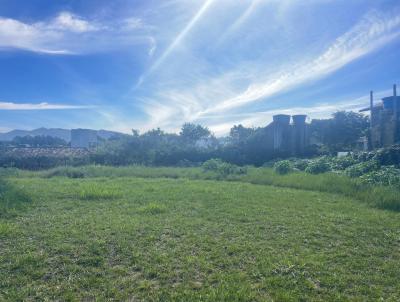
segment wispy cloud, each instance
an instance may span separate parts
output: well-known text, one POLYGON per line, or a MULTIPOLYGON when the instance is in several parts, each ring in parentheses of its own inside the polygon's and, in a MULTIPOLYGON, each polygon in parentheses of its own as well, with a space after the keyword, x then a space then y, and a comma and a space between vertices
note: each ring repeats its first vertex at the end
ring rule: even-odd
POLYGON ((154 38, 149 34, 148 29, 140 18, 132 17, 115 22, 111 25, 106 22, 101 22, 98 20, 89 20, 77 15, 65 11, 60 13, 52 19, 31 23, 27 23, 14 19, 0 17, 0 50, 15 48, 40 53, 58 55, 66 55, 79 54, 83 52, 93 52, 102 51, 116 47, 120 48, 138 44, 149 44, 149 39, 153 39, 150 45, 150 51, 154 51, 154 38))
POLYGON ((197 12, 186 25, 179 33, 172 42, 161 55, 150 67, 140 78, 136 86, 140 86, 146 78, 159 68, 170 54, 175 50, 186 36, 203 16, 211 6, 215 0, 206 0, 197 12))
POLYGON ((282 91, 287 90, 309 81, 318 79, 327 75, 339 69, 357 59, 380 48, 400 35, 400 16, 397 15, 390 18, 377 12, 373 12, 364 17, 362 21, 336 40, 324 53, 315 59, 300 66, 295 66, 286 71, 274 75, 264 82, 256 83, 251 84, 244 92, 234 97, 223 101, 212 108, 208 108, 202 113, 217 112, 242 106, 252 102, 264 99, 282 91))
MULTIPOLYGON (((337 102, 330 102, 318 103, 311 106, 285 107, 277 109, 264 111, 236 114, 207 117, 203 118, 206 120, 210 120, 208 124, 210 129, 217 135, 226 135, 234 124, 235 125, 241 124, 247 127, 256 127, 265 126, 272 121, 273 114, 286 114, 290 115, 301 114, 307 114, 309 119, 323 119, 331 117, 333 113, 340 111, 349 110, 358 112, 361 109, 369 106, 369 94, 358 97, 344 100, 337 102), (215 120, 224 121, 222 122, 215 123, 215 120)), ((374 93, 376 101, 391 94, 392 90, 382 90, 374 93)))
POLYGON ((395 14, 386 14, 375 11, 367 14, 359 22, 338 38, 321 54, 312 59, 298 58, 300 63, 277 67, 279 72, 272 73, 262 64, 246 66, 240 64, 233 70, 218 76, 206 74, 195 79, 192 85, 180 86, 155 92, 152 103, 148 103, 144 100, 144 110, 149 116, 149 126, 165 125, 167 128, 174 129, 185 121, 202 121, 217 114, 229 115, 230 111, 239 109, 245 112, 249 105, 255 102, 270 101, 272 97, 280 93, 287 92, 301 85, 321 79, 354 61, 383 47, 400 36, 400 16, 395 14), (249 83, 243 90, 243 83, 249 83))
POLYGON ((93 106, 86 106, 62 104, 50 104, 45 102, 39 103, 22 103, 4 102, 0 102, 0 110, 57 110, 78 109, 86 109, 93 108, 93 106))

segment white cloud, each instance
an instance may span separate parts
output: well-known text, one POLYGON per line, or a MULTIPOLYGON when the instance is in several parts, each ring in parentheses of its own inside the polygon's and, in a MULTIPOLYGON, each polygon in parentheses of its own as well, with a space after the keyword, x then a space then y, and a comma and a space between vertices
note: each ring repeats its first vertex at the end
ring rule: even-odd
POLYGON ((197 12, 184 27, 174 39, 172 42, 156 61, 152 65, 147 72, 140 77, 136 87, 140 86, 144 81, 147 77, 160 67, 166 59, 180 44, 187 35, 208 10, 211 6, 215 0, 206 0, 197 12))
POLYGON ((85 19, 69 12, 61 12, 55 17, 49 20, 32 23, 27 23, 14 19, 0 17, 0 49, 8 49, 12 48, 47 54, 62 55, 80 54, 81 53, 102 51, 114 48, 120 48, 140 44, 148 44, 149 39, 153 39, 149 46, 150 52, 154 52, 156 43, 153 37, 148 33, 150 29, 145 27, 143 21, 138 18, 128 18, 115 23, 111 26, 106 23, 102 23, 98 21, 85 19))
POLYGON ((38 26, 26 24, 16 20, 12 19, 0 18, 0 48, 15 48, 29 50, 37 52, 50 53, 68 53, 68 51, 64 49, 55 49, 47 48, 46 42, 50 40, 56 43, 60 38, 60 34, 55 31, 47 31, 43 32, 38 26))
POLYGON ((149 37, 149 46, 150 44, 148 54, 151 58, 153 56, 157 48, 157 42, 154 37, 149 37))
POLYGON ((84 19, 69 12, 62 12, 49 24, 43 24, 44 30, 49 28, 53 28, 59 30, 63 30, 70 31, 78 33, 82 33, 86 32, 99 30, 99 26, 88 21, 84 19))
MULTIPOLYGON (((175 129, 185 121, 201 122, 213 117, 217 114, 229 115, 229 111, 240 108, 244 113, 249 104, 259 101, 269 101, 271 97, 279 93, 286 92, 300 85, 318 80, 338 70, 344 66, 382 47, 400 36, 400 16, 373 12, 368 14, 359 22, 338 38, 320 55, 311 59, 302 59, 304 63, 292 64, 281 67, 279 72, 271 73, 261 62, 257 65, 239 64, 234 70, 215 77, 207 73, 201 74, 193 79, 192 84, 178 85, 171 88, 156 90, 154 97, 155 101, 150 104, 144 103, 144 110, 149 116, 149 124, 154 126, 163 125, 168 129, 175 129), (248 83, 243 90, 243 83, 248 83)), ((190 70, 195 70, 195 64, 190 70)))
POLYGON ((124 20, 123 21, 123 29, 128 30, 136 30, 145 27, 145 26, 142 19, 135 17, 130 17, 132 18, 128 18, 124 20))
POLYGON ((57 104, 50 104, 45 102, 33 104, 34 103, 22 103, 4 102, 0 102, 0 110, 56 110, 77 109, 86 109, 93 108, 93 106, 81 106, 77 105, 57 104))
MULTIPOLYGON (((232 126, 240 124, 247 127, 258 127, 265 126, 271 122, 274 114, 286 114, 290 115, 303 114, 307 114, 309 120, 314 119, 323 119, 331 117, 332 114, 338 111, 353 111, 358 112, 359 110, 369 106, 369 94, 345 101, 335 102, 321 103, 310 106, 281 108, 272 110, 257 112, 238 114, 226 115, 218 117, 214 116, 208 118, 211 120, 226 120, 221 123, 209 123, 209 127, 215 134, 219 136, 227 134, 232 126)), ((391 90, 386 90, 373 93, 376 101, 384 97, 391 94, 391 90)))
POLYGON ((260 100, 309 81, 318 79, 327 75, 339 69, 357 59, 380 48, 400 35, 400 16, 396 16, 389 18, 385 15, 375 12, 368 15, 360 22, 347 32, 336 40, 322 55, 311 61, 300 66, 293 66, 288 70, 281 73, 273 75, 270 79, 264 82, 251 84, 244 92, 232 98, 226 99, 215 106, 207 109, 203 113, 217 112, 243 106, 249 103, 260 100))

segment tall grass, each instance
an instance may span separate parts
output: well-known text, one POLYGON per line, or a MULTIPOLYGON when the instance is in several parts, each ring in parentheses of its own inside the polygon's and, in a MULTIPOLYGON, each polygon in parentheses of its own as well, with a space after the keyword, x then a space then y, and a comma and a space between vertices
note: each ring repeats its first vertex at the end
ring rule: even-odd
POLYGON ((116 199, 121 197, 122 195, 118 190, 116 187, 102 186, 104 185, 98 184, 88 183, 90 184, 84 184, 84 185, 79 192, 79 199, 86 200, 111 200, 116 199))
POLYGON ((296 172, 283 175, 276 174, 271 168, 249 168, 247 174, 241 175, 233 175, 221 176, 220 174, 212 172, 205 172, 200 168, 181 168, 159 167, 130 166, 126 167, 95 166, 74 167, 61 167, 41 172, 37 172, 39 176, 47 178, 48 177, 61 176, 74 178, 79 177, 131 177, 154 178, 180 178, 235 181, 247 182, 253 184, 268 185, 323 192, 333 193, 345 195, 367 203, 373 206, 389 210, 400 211, 400 191, 393 187, 387 187, 375 185, 363 184, 359 180, 350 178, 346 176, 333 173, 326 173, 315 175, 302 172, 296 172))
POLYGON ((252 169, 247 175, 240 177, 240 181, 249 182, 255 184, 271 185, 276 186, 307 190, 339 194, 354 198, 380 208, 389 210, 400 211, 400 191, 393 187, 388 187, 361 183, 358 179, 353 179, 346 176, 333 173, 326 173, 315 175, 309 174, 302 172, 296 172, 284 175, 276 174, 272 169, 264 168, 252 169))
POLYGON ((1 178, 0 179, 0 217, 12 216, 16 211, 21 209, 26 206, 27 203, 31 202, 30 196, 25 192, 19 188, 16 187, 9 182, 1 178))
POLYGON ((207 178, 208 179, 214 179, 214 173, 204 173, 200 168, 182 168, 160 167, 130 166, 116 167, 110 166, 88 165, 90 166, 72 167, 59 167, 44 171, 38 172, 35 174, 45 178, 49 178, 59 176, 73 178, 78 178, 109 177, 111 178, 116 177, 130 177, 153 178, 178 178, 201 179, 207 178))

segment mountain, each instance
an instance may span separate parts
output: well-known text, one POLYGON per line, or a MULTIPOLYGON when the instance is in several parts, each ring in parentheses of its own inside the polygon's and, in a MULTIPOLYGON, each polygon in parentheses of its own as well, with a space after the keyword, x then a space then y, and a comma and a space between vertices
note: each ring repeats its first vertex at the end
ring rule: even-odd
MULTIPOLYGON (((61 138, 67 142, 70 142, 71 138, 71 130, 67 129, 55 128, 40 128, 32 130, 13 130, 9 132, 5 133, 0 133, 0 141, 12 141, 15 137, 19 136, 23 137, 24 136, 48 136, 61 138)), ((104 139, 108 139, 114 136, 120 136, 125 135, 118 132, 103 130, 98 130, 97 133, 98 136, 104 139)))

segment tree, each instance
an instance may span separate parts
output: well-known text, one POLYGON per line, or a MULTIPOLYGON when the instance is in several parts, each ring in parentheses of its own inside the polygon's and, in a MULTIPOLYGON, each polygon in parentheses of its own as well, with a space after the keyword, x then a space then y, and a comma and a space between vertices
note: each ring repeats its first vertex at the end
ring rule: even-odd
POLYGON ((348 111, 339 111, 333 114, 333 118, 325 120, 321 120, 313 121, 311 127, 312 135, 319 141, 324 144, 326 144, 331 152, 346 150, 351 150, 356 147, 358 139, 362 136, 367 134, 369 126, 369 121, 367 117, 359 113, 348 111))
POLYGON ((247 128, 240 124, 241 125, 236 125, 231 128, 229 136, 231 143, 235 144, 239 143, 243 143, 245 141, 253 134, 254 134, 255 130, 254 128, 247 128))
POLYGON ((186 142, 190 143, 194 143, 200 139, 205 138, 211 137, 211 133, 209 129, 200 125, 191 123, 185 123, 182 127, 180 133, 180 137, 186 142))

